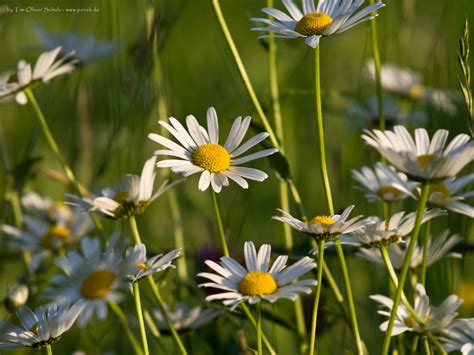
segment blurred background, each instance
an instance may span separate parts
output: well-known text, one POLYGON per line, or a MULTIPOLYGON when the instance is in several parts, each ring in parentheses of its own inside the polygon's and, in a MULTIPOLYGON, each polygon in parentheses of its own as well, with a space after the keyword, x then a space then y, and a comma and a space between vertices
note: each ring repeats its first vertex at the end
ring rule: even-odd
MULTIPOLYGON (((203 125, 208 106, 216 107, 221 126, 221 140, 225 139, 234 117, 252 115, 256 124, 260 122, 241 80, 213 12, 210 0, 127 1, 16 0, 0 2, 0 73, 13 71, 21 58, 33 63, 44 49, 40 34, 45 31, 58 35, 71 33, 113 43, 114 54, 80 66, 78 70, 35 89, 36 96, 64 155, 83 184, 92 190, 105 186, 114 186, 126 172, 139 174, 144 162, 158 146, 146 137, 151 132, 160 133, 157 121, 172 116, 180 120, 193 113, 203 125), (62 11, 33 11, 43 7, 58 8, 62 11), (29 12, 10 12, 15 8, 32 8, 29 12), (68 12, 67 8, 91 10, 86 12, 68 12)), ((428 116, 424 125, 430 133, 439 128, 449 129, 450 137, 466 131, 466 113, 458 82, 459 68, 456 55, 465 17, 469 18, 474 26, 474 2, 470 0, 388 0, 377 19, 382 63, 393 63, 421 73, 425 85, 447 90, 455 99, 457 113, 449 114, 429 105, 400 98, 395 99, 403 112, 422 111, 428 116)), ((329 170, 336 210, 355 204, 355 215, 380 214, 380 204, 367 203, 361 192, 354 189, 350 171, 376 162, 379 157, 360 140, 361 130, 368 125, 346 113, 350 105, 363 102, 375 93, 374 83, 364 77, 364 65, 371 56, 370 25, 366 23, 321 41, 323 103, 329 170)), ((286 150, 293 177, 309 215, 325 213, 325 205, 317 157, 312 50, 300 40, 277 40, 277 58, 286 150)), ((67 189, 47 175, 51 169, 61 170, 35 122, 33 108, 10 101, 0 103, 0 122, 3 132, 2 140, 14 173, 14 185, 24 193, 32 190, 60 201, 67 189)), ((252 240, 258 244, 270 242, 277 252, 285 253, 282 226, 271 219, 279 206, 278 181, 267 160, 259 160, 249 165, 268 172, 271 177, 263 183, 252 182, 246 191, 233 184, 218 195, 231 250, 241 254, 244 240, 252 240)), ((465 299, 460 314, 465 317, 474 315, 474 240, 472 220, 452 213, 431 223, 435 235, 447 227, 465 238, 458 251, 463 253, 463 259, 444 259, 429 269, 427 288, 435 305, 453 292, 465 299)), ((264 0, 221 0, 222 9, 249 75, 267 114, 272 117, 268 79, 267 52, 265 42, 258 40, 249 17, 264 17, 260 9, 267 5, 264 0)), ((217 243, 210 193, 197 191, 197 177, 193 176, 175 189, 181 211, 190 276, 202 271, 201 248, 217 243)), ((381 341, 376 305, 368 297, 373 293, 388 294, 388 280, 384 269, 354 256, 352 249, 346 249, 362 335, 369 350, 379 348, 381 341)), ((128 342, 110 315, 106 322, 92 321, 86 329, 75 328, 53 347, 56 354, 67 354, 79 349, 89 354, 110 353, 129 354, 128 342)), ((184 337, 191 354, 240 353, 236 329, 245 328, 250 344, 254 344, 254 332, 244 319, 229 314, 184 337)), ((340 354, 353 352, 351 333, 328 289, 323 289, 319 352, 340 354)), ((165 196, 156 201, 138 220, 143 238, 151 250, 161 252, 173 249, 173 225, 170 221, 168 200, 165 196)), ((284 301, 267 309, 270 317, 282 317, 285 321, 264 324, 265 330, 279 354, 297 354, 298 338, 292 329, 291 302, 284 301)), ((0 298, 4 297, 6 285, 14 283, 24 272, 19 254, 2 247, 0 258, 0 298)), ((174 353, 173 342, 165 336, 151 339, 153 353, 174 353)), ((295 255, 306 255, 309 244, 304 234, 294 233, 295 255)), ((203 303, 204 295, 192 281, 186 301, 191 304, 203 303)), ((329 249, 327 261, 339 285, 343 285, 339 267, 333 252, 329 249)), ((167 275, 169 303, 175 302, 176 270, 167 275)), ((1 223, 11 222, 11 210, 6 200, 0 207, 1 223)), ((415 210, 415 202, 407 201, 394 206, 398 210, 415 210)), ((8 185, 6 173, 2 166, 0 189, 3 197, 8 185)), ((0 308, 0 319, 7 319, 11 316, 5 308, 0 308)), ((152 298, 145 294, 146 304, 153 305, 152 298)), ((133 306, 131 302, 126 308, 133 316, 133 306)), ((27 349, 11 353, 34 353, 27 349)), ((107 223, 111 232, 117 224, 107 223)), ((167 171, 157 179, 164 180, 167 171)))

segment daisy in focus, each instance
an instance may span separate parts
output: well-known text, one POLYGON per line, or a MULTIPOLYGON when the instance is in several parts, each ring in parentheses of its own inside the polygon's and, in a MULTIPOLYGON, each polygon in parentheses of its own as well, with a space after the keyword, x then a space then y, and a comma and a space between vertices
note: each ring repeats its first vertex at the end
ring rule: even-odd
POLYGON ((310 286, 315 286, 318 281, 310 279, 292 282, 317 266, 310 257, 305 257, 290 266, 286 267, 288 256, 279 256, 270 268, 271 246, 267 244, 262 245, 257 253, 253 242, 245 242, 244 252, 246 267, 244 267, 232 258, 224 256, 220 258, 220 264, 207 259, 206 265, 217 273, 202 272, 197 275, 212 281, 198 285, 201 287, 209 287, 223 291, 206 297, 206 301, 223 300, 223 304, 233 310, 242 302, 254 304, 263 300, 273 303, 280 299, 289 299, 294 301, 300 293, 311 294, 310 286))
MULTIPOLYGON (((252 18, 251 21, 262 23, 269 26, 253 28, 251 30, 271 32, 276 33, 275 37, 288 38, 304 38, 305 43, 309 46, 313 48, 317 47, 321 38, 327 36, 343 32, 359 24, 372 19, 379 14, 370 14, 385 6, 382 2, 377 2, 366 7, 362 10, 358 11, 363 2, 359 0, 319 0, 316 7, 313 0, 302 0, 302 12, 296 5, 293 0, 281 0, 290 15, 273 8, 263 8, 261 11, 275 18, 275 20, 271 20, 264 18, 252 18)), ((258 38, 264 38, 269 37, 269 35, 263 35, 258 38)))
POLYGON ((427 131, 423 128, 417 128, 415 131, 415 141, 406 128, 402 126, 395 126, 393 130, 389 130, 382 132, 378 130, 366 130, 362 137, 366 143, 374 148, 391 163, 394 167, 403 172, 409 177, 417 181, 433 181, 444 179, 455 176, 467 165, 474 159, 474 143, 468 135, 464 134, 460 134, 454 137, 452 141, 446 146, 449 131, 442 129, 437 130, 430 141, 427 131))
POLYGON ((462 355, 474 355, 474 318, 467 319, 461 319, 453 323, 450 328, 446 330, 443 334, 442 340, 444 349, 448 352, 456 351, 460 351, 462 355))
POLYGON ((0 84, 0 98, 15 95, 16 100, 18 103, 23 105, 27 103, 27 97, 23 90, 36 84, 41 82, 45 83, 58 76, 72 72, 75 68, 76 60, 71 60, 72 52, 68 53, 57 61, 58 57, 62 47, 58 47, 52 50, 41 54, 32 70, 31 65, 22 60, 18 64, 18 69, 16 73, 11 75, 10 76, 7 81, 0 84))
POLYGON ((61 336, 71 328, 84 307, 80 302, 71 307, 67 304, 56 306, 40 307, 33 311, 26 306, 22 306, 16 313, 17 316, 22 326, 16 326, 6 322, 0 321, 0 349, 13 349, 23 347, 27 347, 40 348, 48 344, 51 344, 58 340, 61 336))
POLYGON ((261 142, 270 135, 266 132, 258 134, 240 145, 249 127, 251 118, 246 116, 243 120, 240 116, 235 119, 224 146, 219 144, 219 127, 217 114, 214 108, 210 107, 207 112, 207 130, 199 124, 195 117, 189 114, 186 119, 187 129, 173 117, 168 118, 171 125, 160 120, 159 124, 168 130, 177 140, 178 144, 163 136, 154 133, 147 135, 150 139, 162 145, 168 149, 154 151, 156 155, 164 155, 176 157, 180 159, 170 159, 159 161, 156 167, 169 168, 174 172, 187 177, 197 173, 201 173, 198 185, 199 190, 206 191, 210 185, 215 192, 219 193, 223 186, 229 186, 229 178, 245 189, 249 188, 246 179, 258 181, 264 181, 269 175, 257 169, 238 166, 247 162, 268 156, 278 152, 275 148, 267 149, 240 157, 244 153, 261 142))

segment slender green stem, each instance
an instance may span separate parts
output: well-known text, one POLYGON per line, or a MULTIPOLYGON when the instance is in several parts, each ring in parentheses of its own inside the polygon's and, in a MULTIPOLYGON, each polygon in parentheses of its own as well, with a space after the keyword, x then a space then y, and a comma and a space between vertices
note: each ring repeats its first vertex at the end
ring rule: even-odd
POLYGON ((317 328, 317 317, 320 297, 322 286, 322 280, 324 260, 324 246, 325 242, 324 239, 318 240, 318 244, 317 271, 317 285, 315 294, 313 310, 312 317, 312 322, 310 344, 310 355, 315 354, 315 344, 317 328))
POLYGON ((229 252, 226 240, 221 217, 216 195, 215 191, 211 188, 211 192, 214 210, 216 221, 218 228, 222 250, 225 256, 229 256, 229 252))
POLYGON ((344 300, 344 299, 341 292, 338 287, 336 282, 329 269, 326 262, 324 262, 323 265, 323 271, 325 280, 327 281, 332 291, 334 296, 337 301, 338 302, 342 304, 344 300))
POLYGON ((414 337, 410 351, 410 352, 412 355, 416 355, 417 354, 417 350, 420 337, 419 335, 415 335, 415 337, 414 337))
POLYGON ((227 25, 218 0, 211 0, 219 25, 227 43, 232 53, 235 62, 239 71, 242 80, 250 98, 264 126, 265 130, 269 133, 269 137, 274 147, 279 148, 279 144, 274 132, 264 112, 256 95, 240 56, 227 25))
POLYGON ((429 220, 425 225, 425 234, 423 240, 423 244, 422 263, 420 280, 420 284, 425 285, 426 279, 427 266, 428 258, 428 247, 430 235, 430 228, 431 224, 429 220))
POLYGON ((387 330, 384 337, 382 354, 386 355, 389 351, 391 335, 396 317, 397 311, 401 298, 401 297, 408 273, 411 260, 418 237, 422 219, 429 193, 429 183, 425 182, 422 185, 422 192, 419 200, 414 229, 406 252, 399 280, 399 284, 395 293, 394 300, 390 316, 387 330))
POLYGON ((261 309, 261 305, 262 301, 258 302, 256 306, 257 310, 257 343, 258 355, 262 355, 263 354, 262 343, 262 320, 261 309))
POLYGON ((431 346, 429 341, 428 338, 424 338, 423 341, 424 346, 426 355, 431 355, 433 354, 431 346))
POLYGON ((119 319, 126 332, 128 338, 134 350, 135 354, 143 355, 141 354, 143 354, 143 350, 142 350, 138 341, 134 335, 130 328, 130 325, 126 316, 121 309, 117 304, 113 302, 109 302, 109 305, 111 309, 116 315, 119 319))
POLYGON ((135 244, 142 244, 142 243, 138 229, 135 216, 133 215, 129 217, 129 223, 132 234, 132 238, 133 238, 135 244))
POLYGON ((174 339, 180 350, 181 354, 185 355, 187 352, 174 326, 172 322, 167 309, 162 298, 158 288, 153 278, 150 276, 146 278, 151 288, 159 307, 162 314, 174 339))
POLYGON ((133 289, 134 299, 139 325, 141 338, 142 340, 142 344, 144 351, 144 355, 148 355, 149 353, 147 338, 144 320, 142 308, 141 304, 139 287, 138 282, 134 282, 133 285, 133 289))
MULTIPOLYGON (((257 322, 245 303, 241 303, 240 305, 242 309, 247 316, 250 321, 255 328, 256 330, 257 328, 257 322)), ((263 331, 262 333, 262 339, 265 346, 270 353, 270 354, 275 355, 276 353, 263 331)))
POLYGON ((46 344, 46 347, 45 345, 47 355, 53 355, 51 344, 46 344))

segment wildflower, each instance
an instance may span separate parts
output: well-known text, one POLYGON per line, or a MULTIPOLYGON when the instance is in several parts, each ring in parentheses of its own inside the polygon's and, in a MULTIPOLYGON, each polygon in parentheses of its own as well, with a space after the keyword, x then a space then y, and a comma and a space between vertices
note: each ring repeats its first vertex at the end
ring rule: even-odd
POLYGON ((27 285, 21 283, 7 289, 6 296, 4 300, 4 304, 7 309, 12 312, 16 310, 27 302, 29 295, 29 290, 27 285))
MULTIPOLYGON (((211 309, 200 306, 196 306, 191 308, 185 303, 178 303, 172 311, 168 310, 168 314, 174 327, 178 332, 190 330, 195 330, 203 326, 221 313, 219 310, 211 309)), ((153 314, 158 324, 158 328, 162 331, 169 331, 169 328, 160 310, 154 310, 153 314)))
POLYGON ((460 319, 450 326, 443 334, 442 340, 444 349, 448 352, 455 351, 460 351, 462 355, 474 355, 474 318, 470 318, 468 319, 460 319))

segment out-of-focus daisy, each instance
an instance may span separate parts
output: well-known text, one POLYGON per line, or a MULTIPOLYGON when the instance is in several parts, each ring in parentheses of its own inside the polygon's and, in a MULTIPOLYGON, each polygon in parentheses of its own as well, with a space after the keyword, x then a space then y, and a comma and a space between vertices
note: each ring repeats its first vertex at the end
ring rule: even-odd
POLYGON ((51 280, 52 287, 45 291, 45 296, 52 300, 53 304, 74 303, 80 300, 84 304, 84 308, 79 317, 78 324, 83 327, 94 313, 101 321, 106 318, 108 311, 108 302, 119 302, 123 298, 121 290, 126 288, 127 284, 125 276, 129 265, 122 256, 123 248, 116 237, 110 238, 104 253, 102 250, 99 240, 86 237, 81 239, 81 253, 74 251, 69 251, 65 257, 57 259, 56 263, 62 270, 64 274, 57 274, 51 280))
POLYGON ((352 176, 361 186, 357 186, 355 187, 365 192, 365 198, 369 201, 377 201, 392 202, 404 199, 409 196, 415 197, 412 192, 417 186, 417 183, 409 181, 406 175, 395 170, 392 166, 388 166, 382 163, 377 162, 373 170, 366 166, 362 167, 360 171, 352 170, 352 176))
MULTIPOLYGON (((183 332, 189 330, 193 331, 201 327, 222 313, 218 310, 197 306, 189 308, 188 304, 182 302, 177 304, 173 310, 168 310, 168 314, 175 329, 179 332, 183 332)), ((153 314, 157 322, 158 329, 161 331, 169 331, 169 328, 160 310, 154 310, 153 314)))
POLYGON ((403 172, 413 179, 419 181, 429 181, 445 179, 456 175, 468 164, 474 159, 474 143, 467 134, 459 134, 446 146, 449 131, 443 129, 437 130, 430 141, 427 131, 423 128, 419 128, 415 130, 415 141, 411 136, 407 129, 402 126, 395 126, 393 130, 389 130, 382 132, 378 130, 366 130, 362 137, 366 143, 374 148, 392 164, 399 170, 403 172))
POLYGON ((20 283, 13 286, 14 287, 7 288, 6 295, 4 299, 4 304, 7 309, 12 312, 16 311, 20 307, 26 304, 29 296, 29 289, 27 285, 20 283))
MULTIPOLYGON (((419 100, 430 104, 439 109, 451 114, 455 114, 457 110, 453 99, 448 91, 428 87, 423 85, 423 78, 421 74, 417 72, 391 64, 383 64, 381 67, 381 79, 382 87, 386 90, 402 96, 410 98, 412 100, 419 100)), ((375 80, 375 67, 372 59, 367 61, 366 66, 366 74, 370 79, 375 80)))
MULTIPOLYGON (((427 267, 446 257, 462 258, 461 254, 449 251, 463 239, 460 236, 456 234, 449 236, 449 230, 446 230, 435 238, 431 237, 428 239, 427 258, 427 267)), ((388 252, 391 263, 395 270, 401 270, 406 252, 406 247, 402 244, 392 244, 388 246, 388 252)), ((370 249, 364 248, 358 251, 356 255, 382 266, 385 265, 378 249, 370 249)), ((410 263, 410 269, 416 269, 422 264, 423 256, 423 246, 418 243, 415 247, 410 263)), ((409 238, 405 241, 408 242, 409 238)))
POLYGON ((442 337, 443 345, 444 349, 448 352, 456 351, 460 351, 462 355, 474 355, 474 318, 467 319, 460 319, 453 324, 449 329, 444 332, 442 337))
POLYGON ((47 219, 53 224, 67 224, 77 217, 74 210, 69 206, 60 201, 55 201, 48 197, 40 195, 34 192, 30 192, 21 197, 21 205, 27 213, 43 219, 47 219))
POLYGON ((114 55, 118 49, 118 43, 107 41, 98 40, 91 36, 80 36, 72 32, 65 34, 54 34, 49 32, 37 24, 34 29, 46 50, 51 50, 58 47, 62 48, 59 56, 64 56, 71 52, 74 52, 74 56, 79 62, 79 64, 85 64, 98 61, 114 55))
POLYGON ((295 300, 299 293, 312 293, 309 287, 317 284, 316 280, 308 279, 292 282, 317 266, 310 257, 304 257, 291 266, 285 267, 289 256, 279 256, 270 268, 271 245, 267 244, 262 245, 257 254, 254 244, 250 242, 245 242, 244 249, 246 266, 245 268, 232 258, 224 256, 220 258, 220 264, 207 259, 206 265, 217 273, 202 272, 197 275, 208 279, 212 282, 200 284, 199 287, 209 287, 224 291, 206 297, 206 301, 223 300, 224 305, 229 306, 233 310, 242 302, 256 303, 263 300, 273 303, 282 298, 295 300))
MULTIPOLYGON (((349 232, 344 233, 340 238, 341 243, 366 248, 379 248, 383 246, 387 246, 394 243, 404 242, 403 237, 411 233, 415 225, 416 216, 416 212, 405 214, 405 212, 400 212, 393 215, 388 221, 382 221, 377 217, 368 217, 366 225, 362 228, 349 232)), ((436 217, 441 216, 446 214, 445 210, 436 209, 425 211, 420 224, 422 224, 436 217)))
MULTIPOLYGON (((427 118, 425 113, 420 111, 415 111, 409 114, 403 114, 392 97, 387 96, 383 98, 383 103, 384 119, 387 127, 390 128, 398 124, 409 123, 423 123, 427 118)), ((374 96, 368 99, 364 105, 355 103, 349 106, 347 111, 352 122, 355 118, 359 118, 361 122, 355 122, 359 126, 363 126, 367 128, 376 128, 379 126, 378 107, 378 98, 374 96)))
POLYGON ((100 216, 114 219, 118 219, 141 213, 148 205, 174 185, 164 181, 160 187, 153 193, 155 177, 154 167, 155 168, 156 157, 152 157, 145 162, 141 176, 127 174, 116 188, 104 188, 101 192, 101 196, 93 198, 87 197, 81 198, 73 195, 69 195, 73 205, 77 205, 89 212, 95 212, 100 216))
POLYGON ((168 149, 155 151, 155 155, 165 155, 180 158, 159 161, 156 167, 165 168, 170 168, 173 172, 182 174, 184 178, 197 173, 201 173, 198 186, 199 190, 204 191, 211 185, 215 192, 220 192, 223 186, 228 186, 229 178, 245 189, 249 187, 246 179, 258 181, 263 181, 269 176, 265 173, 256 169, 238 166, 247 162, 274 154, 278 150, 274 148, 264 150, 241 157, 241 155, 268 137, 268 132, 260 133, 240 145, 249 127, 251 118, 246 116, 243 120, 240 116, 235 119, 227 139, 224 145, 219 145, 219 128, 217 114, 214 108, 210 107, 207 112, 207 130, 199 124, 195 117, 191 115, 186 117, 187 131, 179 121, 172 117, 168 118, 171 124, 162 121, 158 123, 166 128, 177 140, 178 144, 160 135, 152 133, 148 137, 152 140, 162 145, 168 149))
POLYGON ((164 270, 168 268, 174 268, 175 266, 171 264, 173 260, 180 256, 180 250, 178 249, 172 251, 164 255, 160 254, 148 259, 146 255, 146 246, 143 244, 138 244, 133 247, 127 249, 126 254, 126 258, 130 266, 126 277, 133 282, 135 282, 145 277, 164 270))
POLYGON ((24 305, 15 313, 20 321, 21 326, 16 326, 6 322, 0 321, 0 349, 12 349, 22 347, 29 347, 40 348, 48 344, 52 344, 61 337, 64 333, 70 329, 83 309, 83 305, 79 302, 71 307, 67 304, 49 306, 45 308, 40 307, 33 311, 24 305))
MULTIPOLYGON (((304 38, 306 44, 313 48, 318 46, 320 38, 338 33, 343 32, 361 23, 372 19, 379 14, 370 14, 385 6, 382 2, 377 2, 370 5, 359 11, 358 10, 364 1, 356 0, 320 0, 316 7, 313 0, 302 0, 302 12, 296 5, 293 0, 281 0, 290 15, 273 8, 263 8, 262 11, 271 16, 276 20, 271 20, 264 18, 252 18, 252 20, 269 26, 253 28, 251 30, 271 32, 275 33, 276 37, 287 38, 304 38)), ((264 38, 269 37, 269 35, 263 35, 258 38, 264 38)))
POLYGON ((50 51, 41 54, 32 70, 31 65, 22 60, 18 64, 18 68, 17 72, 9 77, 6 83, 0 84, 0 98, 9 96, 15 94, 17 102, 21 104, 27 104, 27 98, 23 90, 36 84, 41 82, 45 83, 57 76, 72 72, 75 68, 76 60, 71 60, 72 52, 57 60, 57 58, 61 50, 61 46, 50 51))
MULTIPOLYGON (((451 295, 445 299, 441 305, 437 307, 430 305, 430 301, 423 285, 417 283, 415 296, 414 309, 419 318, 423 321, 423 325, 420 325, 409 312, 405 305, 400 304, 398 308, 394 326, 391 336, 395 336, 404 332, 422 333, 426 330, 434 333, 438 333, 446 329, 451 325, 458 314, 456 311, 463 302, 457 295, 451 295)), ((381 304, 386 310, 381 310, 377 312, 380 314, 389 317, 393 304, 393 300, 382 295, 373 295, 369 297, 381 304)), ((380 330, 385 332, 387 330, 388 320, 380 324, 380 330)))

